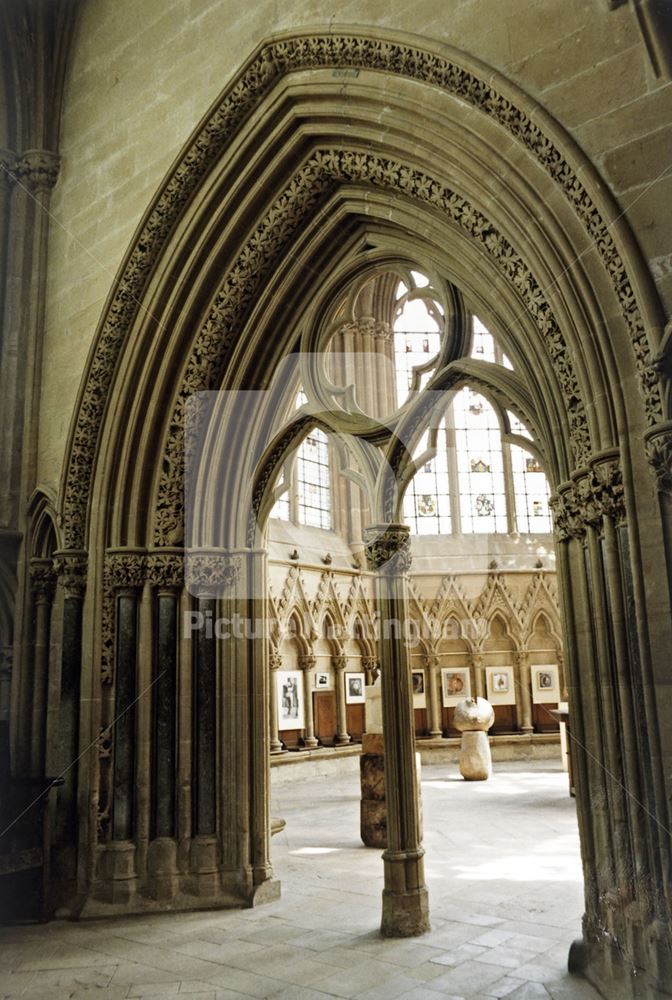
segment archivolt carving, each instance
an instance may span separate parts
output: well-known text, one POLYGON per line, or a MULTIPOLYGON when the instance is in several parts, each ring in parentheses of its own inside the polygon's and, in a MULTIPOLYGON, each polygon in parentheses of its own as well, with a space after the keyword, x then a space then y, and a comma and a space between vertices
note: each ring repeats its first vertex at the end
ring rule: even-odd
MULTIPOLYGON (((578 467, 587 463, 590 451, 589 430, 580 391, 564 338, 537 282, 523 260, 489 221, 463 198, 420 171, 416 171, 398 161, 358 152, 327 149, 319 151, 295 174, 294 179, 253 234, 219 292, 194 348, 171 420, 157 503, 157 522, 155 542, 158 546, 177 543, 181 538, 182 508, 184 492, 184 417, 188 397, 199 391, 216 389, 220 383, 230 348, 259 287, 265 282, 289 238, 303 222, 304 213, 315 210, 322 196, 342 182, 356 181, 402 190, 405 194, 436 206, 481 244, 520 293, 543 336, 553 362, 568 413, 573 454, 578 467)), ((268 480, 275 469, 270 455, 255 491, 247 544, 252 544, 258 514, 268 480)), ((274 453, 280 456, 297 433, 296 423, 277 444, 274 453)), ((394 498, 387 498, 388 515, 393 516, 394 498)))
MULTIPOLYGON (((408 77, 436 86, 468 103, 497 122, 530 151, 566 196, 600 254, 629 328, 650 425, 663 417, 659 382, 650 375, 650 353, 643 321, 626 268, 605 222, 570 163, 538 124, 522 109, 498 92, 490 81, 440 55, 409 44, 339 32, 323 36, 312 35, 275 40, 263 47, 218 107, 213 111, 158 197, 129 256, 104 321, 80 405, 71 446, 63 506, 63 516, 67 545, 80 548, 84 543, 89 489, 101 421, 120 349, 141 302, 148 277, 181 212, 237 130, 280 77, 287 73, 311 68, 370 69, 408 77)), ((177 509, 176 496, 168 496, 169 487, 177 485, 169 476, 162 491, 168 508, 177 509)), ((553 328, 548 335, 557 361, 563 351, 553 328)), ((174 442, 166 458, 181 462, 181 442, 174 442)), ((170 535, 164 514, 158 536, 170 535)), ((500 254, 505 258, 511 248, 500 244, 500 254)), ((182 413, 177 413, 178 426, 182 424, 182 413)))

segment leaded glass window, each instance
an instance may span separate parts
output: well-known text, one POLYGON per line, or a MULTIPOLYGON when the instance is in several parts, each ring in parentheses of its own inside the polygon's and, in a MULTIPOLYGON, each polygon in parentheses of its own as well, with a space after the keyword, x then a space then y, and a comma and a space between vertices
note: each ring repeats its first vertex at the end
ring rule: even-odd
POLYGON ((318 428, 314 428, 305 439, 298 451, 297 464, 298 521, 302 524, 328 529, 332 528, 330 476, 328 440, 326 434, 318 428))

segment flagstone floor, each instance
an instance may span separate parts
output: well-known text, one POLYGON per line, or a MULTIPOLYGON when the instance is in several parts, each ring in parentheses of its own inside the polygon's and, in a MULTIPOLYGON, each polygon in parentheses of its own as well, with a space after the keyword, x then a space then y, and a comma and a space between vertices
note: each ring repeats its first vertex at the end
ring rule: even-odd
POLYGON ((359 840, 358 775, 300 779, 274 787, 272 812, 287 819, 285 831, 273 838, 274 867, 284 889, 281 901, 253 910, 161 915, 82 923, 54 922, 48 925, 0 928, 0 997, 27 1000, 117 1000, 146 997, 155 1000, 247 1000, 251 997, 278 1000, 327 1000, 332 997, 362 1000, 494 1000, 596 1000, 597 994, 586 982, 566 974, 567 951, 580 929, 582 890, 575 808, 567 793, 567 776, 551 762, 498 764, 491 782, 467 783, 460 779, 456 765, 425 765, 422 780, 427 882, 429 887, 432 930, 421 938, 400 941, 382 940, 378 933, 382 871, 380 851, 364 848, 359 840))

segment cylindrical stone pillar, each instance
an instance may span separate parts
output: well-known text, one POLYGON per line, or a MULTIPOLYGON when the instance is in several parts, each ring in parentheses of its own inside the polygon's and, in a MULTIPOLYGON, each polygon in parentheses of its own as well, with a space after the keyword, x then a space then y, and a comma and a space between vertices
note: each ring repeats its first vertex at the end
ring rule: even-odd
POLYGON ((336 709, 337 721, 337 729, 334 742, 336 746, 342 746, 347 745, 352 740, 347 730, 347 716, 345 686, 345 672, 347 659, 344 655, 332 656, 332 664, 335 675, 336 709))
POLYGON ((379 638, 382 688, 388 846, 383 854, 385 887, 383 892, 382 935, 389 937, 404 937, 422 934, 429 929, 428 895, 424 879, 424 851, 421 844, 419 794, 416 768, 411 667, 403 632, 406 614, 405 577, 411 561, 409 527, 402 524, 373 525, 364 532, 368 566, 376 575, 376 596, 381 617, 379 638))
POLYGON ((277 700, 277 673, 282 663, 282 658, 280 654, 276 652, 269 653, 269 665, 270 683, 269 687, 270 753, 277 753, 282 752, 283 748, 282 744, 279 738, 277 700))
POLYGON ((47 695, 49 664, 50 625, 54 586, 54 574, 52 559, 32 559, 30 566, 30 583, 34 609, 34 661, 31 721, 31 772, 34 777, 45 776, 45 736, 47 695))
POLYGON ((440 694, 438 657, 434 654, 428 654, 424 657, 427 673, 428 724, 428 733, 431 738, 441 738, 443 733, 441 714, 441 694, 440 694))
POLYGON ((529 660, 529 653, 525 650, 520 650, 515 655, 515 660, 518 671, 518 677, 520 696, 521 713, 520 722, 521 732, 527 734, 533 734, 531 686, 529 660))
POLYGON ((311 672, 316 663, 316 657, 311 655, 304 655, 299 658, 299 666, 303 673, 304 700, 305 706, 305 735, 303 741, 305 748, 310 749, 315 749, 318 745, 318 740, 315 738, 312 693, 311 684, 311 672))

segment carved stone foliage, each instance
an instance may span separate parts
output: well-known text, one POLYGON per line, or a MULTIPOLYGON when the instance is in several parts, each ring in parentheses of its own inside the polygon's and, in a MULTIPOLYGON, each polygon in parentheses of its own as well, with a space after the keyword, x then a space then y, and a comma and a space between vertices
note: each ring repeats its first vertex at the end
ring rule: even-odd
POLYGON ((147 557, 147 577, 150 583, 158 588, 177 589, 185 583, 185 563, 183 553, 164 553, 152 554, 147 557))
POLYGON ((24 182, 30 191, 35 194, 41 192, 51 190, 55 185, 58 177, 60 166, 60 156, 52 152, 44 150, 29 150, 17 159, 14 172, 19 180, 24 182))
POLYGON ((186 572, 186 583, 190 591, 201 596, 215 596, 222 595, 232 588, 240 578, 241 568, 240 559, 223 553, 188 553, 185 564, 186 572))
MULTIPOLYGON (((141 302, 150 272, 184 208, 239 129, 280 77, 291 72, 313 68, 372 70, 405 77, 441 88, 495 121, 532 154, 565 195, 599 253, 621 307, 621 313, 629 329, 650 425, 661 420, 662 410, 659 382, 649 376, 650 353, 644 323, 627 270, 607 225, 571 163, 536 120, 497 90, 490 78, 482 78, 452 60, 405 43, 349 33, 331 33, 325 36, 309 35, 274 40, 262 48, 208 119, 161 191, 129 255, 100 333, 80 406, 70 452, 63 512, 67 545, 79 547, 84 543, 88 494, 102 416, 121 347, 141 302)), ((536 298, 540 292, 509 258, 511 247, 489 234, 498 246, 502 267, 516 272, 509 279, 536 298)), ((267 233, 276 254, 290 233, 296 210, 289 198, 277 221, 277 233, 267 233)), ((550 328, 544 333, 556 362, 570 363, 546 302, 540 307, 550 328)), ((178 497, 167 492, 178 483, 169 475, 161 491, 169 510, 179 510, 178 497)), ((158 534, 179 543, 179 524, 170 531, 164 514, 158 534)), ((166 461, 181 461, 182 444, 174 442, 166 461)), ((219 337, 223 323, 211 316, 211 338, 219 337)), ((245 293, 251 295, 257 283, 249 273, 245 293)), ((200 347, 202 364, 208 369, 210 352, 200 347)), ((181 427, 183 399, 181 395, 176 421, 181 427)), ((307 198, 320 198, 320 191, 313 188, 307 198)), ((241 276, 229 276, 230 288, 241 276)), ((194 390, 203 387, 196 375, 194 390)), ((411 174, 406 168, 402 185, 411 174)), ((248 267, 253 267, 248 249, 248 267)))
POLYGON ((43 600, 48 602, 52 600, 56 578, 56 573, 52 559, 31 559, 30 564, 30 586, 31 592, 36 600, 43 600))
POLYGON ((590 526, 601 530, 603 518, 609 518, 617 524, 622 524, 626 519, 625 494, 621 468, 617 459, 611 458, 603 461, 596 461, 591 468, 573 482, 563 485, 550 501, 556 533, 561 541, 582 537, 590 526))
POLYGON ((658 489, 661 493, 672 494, 672 427, 668 425, 657 432, 647 437, 646 444, 647 457, 656 481, 658 489))
POLYGON ((104 572, 105 588, 114 590, 132 588, 139 588, 143 586, 146 578, 147 560, 145 554, 130 551, 106 554, 104 572))
POLYGON ((57 181, 60 165, 60 157, 56 154, 46 150, 29 150, 20 155, 8 150, 0 150, 0 184, 8 185, 17 182, 24 185, 33 194, 52 189, 57 181))
POLYGON ((408 573, 412 561, 410 539, 410 530, 407 525, 399 524, 384 525, 374 526, 365 530, 365 552, 368 569, 377 572, 381 571, 388 575, 408 573))
MULTIPOLYGON (((194 392, 216 389, 221 383, 232 344, 254 300, 255 292, 266 282, 292 234, 304 224, 305 214, 318 208, 322 197, 343 182, 358 182, 397 190, 437 208, 482 246, 517 289, 542 334, 552 360, 565 401, 570 427, 570 441, 577 466, 587 462, 590 452, 589 428, 579 386, 564 338, 541 289, 522 258, 496 228, 465 199, 427 175, 400 162, 371 154, 339 149, 326 149, 318 151, 300 170, 252 236, 229 273, 196 340, 170 424, 157 504, 157 523, 155 545, 173 544, 182 537, 185 454, 184 416, 188 399, 194 392)), ((273 457, 280 459, 299 430, 296 422, 276 445, 255 488, 252 516, 247 541, 251 545, 259 509, 269 478, 278 472, 273 457)), ((385 495, 385 516, 393 517, 396 504, 395 483, 390 483, 385 495)), ((392 457, 392 469, 401 461, 401 454, 392 457)), ((418 425, 423 421, 423 413, 419 410, 415 418, 418 425)))
POLYGON ((370 317, 361 317, 356 322, 346 323, 341 326, 338 331, 340 335, 351 334, 359 336, 370 336, 373 340, 390 341, 392 337, 392 328, 388 322, 370 317))
POLYGON ((80 551, 58 552, 53 561, 59 584, 63 589, 66 597, 83 597, 86 588, 87 568, 87 554, 80 551))
POLYGON ((142 552, 124 552, 106 553, 103 574, 103 595, 101 629, 101 684, 106 685, 111 684, 114 676, 115 622, 115 595, 119 590, 138 589, 144 585, 147 569, 147 557, 142 552))

